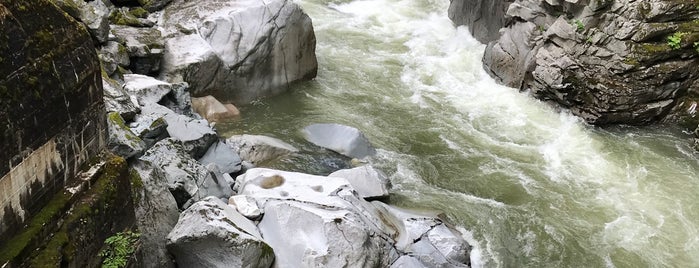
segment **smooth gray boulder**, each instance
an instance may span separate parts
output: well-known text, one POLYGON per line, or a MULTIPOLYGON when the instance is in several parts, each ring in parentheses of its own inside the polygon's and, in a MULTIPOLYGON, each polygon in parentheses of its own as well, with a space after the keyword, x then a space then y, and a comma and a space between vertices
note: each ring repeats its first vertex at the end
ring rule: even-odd
POLYGON ((365 208, 374 209, 371 205, 357 196, 347 180, 341 178, 316 176, 305 174, 267 169, 255 168, 236 178, 236 187, 239 193, 255 199, 265 213, 258 226, 265 240, 274 250, 277 259, 276 264, 279 268, 288 267, 386 267, 399 257, 392 245, 393 241, 371 217, 371 213, 365 208))
POLYGON ((211 95, 222 101, 231 101, 238 105, 248 103, 257 98, 274 95, 287 90, 291 83, 315 77, 317 70, 317 61, 315 55, 315 39, 311 19, 292 0, 280 0, 264 1, 260 0, 240 1, 208 0, 194 2, 179 0, 175 0, 166 7, 160 24, 166 36, 162 75, 165 80, 174 82, 185 81, 191 85, 194 96, 211 95))
POLYGON ((314 144, 331 150, 352 158, 363 158, 375 155, 376 151, 362 132, 355 128, 338 124, 315 124, 305 127, 302 131, 305 139, 314 144))
POLYGON ((145 143, 126 126, 122 117, 116 112, 110 112, 107 117, 108 134, 107 147, 113 153, 127 159, 142 154, 145 149, 145 143))
POLYGON ((221 172, 226 173, 235 173, 241 171, 241 159, 238 155, 230 146, 223 142, 220 141, 210 146, 206 153, 201 157, 198 161, 204 165, 213 164, 217 165, 221 172))
POLYGON ((243 216, 216 197, 207 197, 191 206, 181 214, 177 224, 167 238, 167 248, 174 256, 179 267, 252 267, 267 268, 271 266, 274 261, 274 252, 263 240, 255 224, 243 216))
POLYGON ((161 32, 154 27, 150 28, 144 27, 135 27, 119 25, 111 25, 111 32, 115 37, 118 42, 125 46, 130 58, 130 62, 129 69, 135 73, 140 74, 152 74, 158 72, 160 68, 164 45, 161 32))
POLYGON ((142 187, 136 187, 133 189, 134 193, 136 224, 141 234, 140 239, 141 246, 138 254, 141 265, 145 267, 175 267, 171 257, 166 248, 167 236, 175 226, 179 217, 179 212, 176 201, 168 189, 168 182, 163 170, 149 162, 138 160, 130 165, 136 173, 142 183, 142 187))
POLYGON ((226 140, 227 144, 239 155, 242 160, 253 165, 259 165, 271 161, 298 151, 295 147, 278 139, 266 136, 258 135, 236 135, 232 136, 226 140))
POLYGON ((370 165, 355 167, 357 168, 339 170, 328 175, 328 177, 338 177, 345 178, 358 193, 360 197, 368 200, 384 198, 388 197, 391 185, 389 180, 384 173, 376 169, 370 165))
POLYGON ((139 159, 150 162, 163 169, 168 183, 168 188, 177 202, 178 207, 182 208, 186 208, 192 203, 200 200, 208 196, 215 196, 219 198, 228 198, 233 194, 229 182, 219 174, 208 169, 190 156, 180 142, 170 138, 158 142, 152 147, 139 159))

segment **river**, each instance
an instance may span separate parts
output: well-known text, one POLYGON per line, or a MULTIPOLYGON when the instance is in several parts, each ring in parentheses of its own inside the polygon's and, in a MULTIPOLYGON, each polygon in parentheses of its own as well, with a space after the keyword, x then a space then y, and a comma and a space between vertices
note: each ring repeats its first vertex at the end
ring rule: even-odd
POLYGON ((313 20, 317 38, 318 76, 315 80, 295 85, 291 92, 242 107, 243 119, 234 123, 217 125, 223 136, 245 133, 274 136, 306 150, 316 150, 302 139, 300 129, 309 124, 329 122, 345 124, 361 129, 379 150, 378 155, 368 161, 387 173, 394 184, 390 203, 402 207, 442 210, 449 220, 460 228, 474 248, 471 256, 474 267, 699 267, 699 158, 690 149, 687 135, 671 127, 621 127, 602 129, 591 126, 564 111, 559 111, 516 90, 498 85, 482 70, 481 59, 485 46, 473 39, 465 28, 455 28, 447 17, 448 0, 394 0, 348 1, 302 0, 300 4, 313 20))

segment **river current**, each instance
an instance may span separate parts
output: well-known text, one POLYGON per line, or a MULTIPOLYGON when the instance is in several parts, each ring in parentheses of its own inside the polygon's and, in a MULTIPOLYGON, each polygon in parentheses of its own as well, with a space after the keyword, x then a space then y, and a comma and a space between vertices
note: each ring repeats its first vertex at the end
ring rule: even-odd
POLYGON ((241 107, 243 119, 234 123, 217 125, 223 136, 246 133, 275 136, 300 148, 312 148, 301 138, 300 129, 311 123, 340 123, 360 128, 379 150, 369 161, 389 175, 393 183, 390 203, 401 207, 443 211, 447 218, 461 230, 474 248, 471 256, 474 267, 699 267, 699 157, 691 150, 686 134, 669 127, 621 127, 602 129, 588 125, 578 118, 513 89, 498 85, 482 70, 481 59, 485 46, 471 37, 466 28, 455 28, 447 17, 448 0, 364 0, 350 1, 300 0, 300 4, 313 20, 317 38, 318 76, 315 80, 298 84, 289 93, 241 107))

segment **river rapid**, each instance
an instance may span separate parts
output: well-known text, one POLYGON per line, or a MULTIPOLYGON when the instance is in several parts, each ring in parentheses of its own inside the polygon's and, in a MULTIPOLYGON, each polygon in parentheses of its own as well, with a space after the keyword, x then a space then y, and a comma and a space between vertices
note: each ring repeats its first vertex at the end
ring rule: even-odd
POLYGON ((303 0, 298 2, 313 20, 317 38, 318 76, 315 80, 297 84, 289 93, 241 107, 243 120, 217 126, 223 136, 238 134, 264 134, 279 138, 307 151, 319 150, 304 141, 299 130, 308 124, 329 122, 349 125, 361 129, 380 152, 368 161, 389 175, 394 185, 390 202, 400 207, 443 211, 447 218, 460 228, 474 248, 471 256, 474 267, 699 267, 699 159, 689 146, 687 135, 671 127, 621 127, 602 129, 588 125, 579 119, 516 90, 498 85, 482 70, 481 59, 485 46, 473 39, 464 27, 455 28, 447 17, 448 0, 365 0, 347 1, 303 0))

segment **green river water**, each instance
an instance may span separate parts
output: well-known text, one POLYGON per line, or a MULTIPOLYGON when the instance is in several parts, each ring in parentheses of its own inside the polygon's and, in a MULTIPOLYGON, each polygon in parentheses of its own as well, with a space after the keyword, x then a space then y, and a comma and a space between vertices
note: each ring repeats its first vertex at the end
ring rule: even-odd
POLYGON ((380 152, 368 161, 389 174, 393 183, 391 203, 403 207, 440 210, 459 228, 474 247, 471 258, 475 267, 699 267, 699 160, 690 148, 687 136, 676 129, 662 127, 601 129, 590 126, 568 113, 559 111, 516 90, 497 85, 481 68, 484 46, 473 39, 465 28, 455 28, 447 17, 448 0, 380 0, 358 1, 303 0, 299 2, 313 20, 317 38, 318 76, 315 80, 296 85, 289 93, 242 107, 243 119, 234 123, 217 125, 223 136, 246 133, 275 136, 305 150, 316 150, 302 139, 300 129, 309 124, 330 122, 349 125, 361 129, 380 152))

